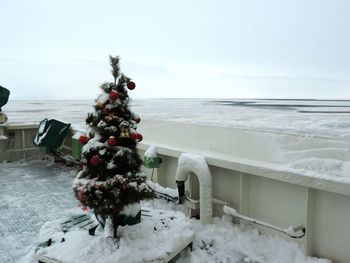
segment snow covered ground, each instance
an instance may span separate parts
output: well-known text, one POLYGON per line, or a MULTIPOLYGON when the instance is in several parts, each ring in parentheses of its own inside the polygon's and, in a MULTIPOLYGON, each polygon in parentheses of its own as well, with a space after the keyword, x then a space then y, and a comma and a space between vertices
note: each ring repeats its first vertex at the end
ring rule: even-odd
MULTIPOLYGON (((132 109, 140 115, 142 119, 170 121, 234 128, 245 128, 258 130, 308 134, 313 135, 342 136, 350 135, 350 100, 340 101, 294 100, 265 100, 243 99, 144 99, 132 101, 132 109)), ((93 100, 59 101, 32 101, 28 100, 18 101, 11 101, 3 107, 3 111, 7 113, 9 118, 9 123, 37 123, 45 118, 53 118, 72 123, 74 128, 84 128, 85 118, 88 112, 92 111, 93 100)))
MULTIPOLYGON (((39 230, 46 221, 58 219, 74 213, 78 208, 71 189, 71 184, 75 173, 74 169, 65 167, 58 164, 53 164, 46 161, 34 161, 27 163, 9 163, 0 165, 0 182, 1 188, 0 197, 2 201, 0 205, 0 262, 15 263, 34 263, 35 261, 31 258, 37 241, 39 230)), ((328 260, 306 257, 302 249, 297 244, 286 241, 280 238, 267 235, 260 235, 256 229, 252 228, 244 229, 232 223, 230 217, 216 218, 213 224, 203 226, 198 221, 193 219, 189 221, 196 234, 193 252, 184 251, 176 261, 177 263, 228 262, 241 263, 245 262, 274 263, 328 263, 328 260)), ((183 207, 176 206, 175 204, 161 200, 146 203, 143 205, 166 209, 179 209, 183 211, 183 207)))

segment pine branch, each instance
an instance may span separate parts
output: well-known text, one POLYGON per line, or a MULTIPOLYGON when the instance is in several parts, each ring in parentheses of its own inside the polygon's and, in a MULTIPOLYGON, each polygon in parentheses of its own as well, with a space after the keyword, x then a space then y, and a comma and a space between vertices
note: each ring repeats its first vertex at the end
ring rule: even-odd
POLYGON ((116 84, 116 79, 118 78, 120 71, 120 67, 119 63, 120 61, 120 57, 118 56, 115 57, 109 56, 110 60, 110 64, 112 68, 111 72, 114 78, 114 84, 116 84))

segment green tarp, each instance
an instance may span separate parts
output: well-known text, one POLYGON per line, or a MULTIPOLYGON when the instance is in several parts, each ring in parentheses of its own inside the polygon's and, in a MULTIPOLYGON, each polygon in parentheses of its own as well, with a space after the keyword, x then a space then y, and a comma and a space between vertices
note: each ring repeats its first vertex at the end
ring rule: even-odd
POLYGON ((1 112, 1 107, 2 107, 7 103, 10 93, 11 92, 7 89, 1 86, 0 87, 0 110, 1 112))
POLYGON ((36 146, 41 147, 45 147, 51 149, 60 147, 63 142, 64 139, 68 133, 70 128, 70 124, 67 124, 53 119, 47 120, 49 119, 44 119, 44 120, 40 122, 39 128, 35 138, 33 142, 36 146))

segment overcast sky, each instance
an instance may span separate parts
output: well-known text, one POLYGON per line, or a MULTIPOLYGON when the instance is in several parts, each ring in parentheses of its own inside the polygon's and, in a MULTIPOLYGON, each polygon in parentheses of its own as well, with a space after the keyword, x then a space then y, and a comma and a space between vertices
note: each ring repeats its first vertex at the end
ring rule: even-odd
POLYGON ((99 91, 98 87, 102 82, 112 80, 109 69, 108 55, 120 55, 122 71, 135 80, 137 86, 130 96, 136 98, 172 97, 177 98, 189 97, 230 98, 350 98, 350 1, 330 0, 242 0, 238 1, 230 0, 152 0, 105 1, 69 0, 52 1, 42 0, 34 1, 0 0, 1 11, 0 22, 0 84, 11 90, 11 99, 36 98, 65 99, 93 99, 99 91))

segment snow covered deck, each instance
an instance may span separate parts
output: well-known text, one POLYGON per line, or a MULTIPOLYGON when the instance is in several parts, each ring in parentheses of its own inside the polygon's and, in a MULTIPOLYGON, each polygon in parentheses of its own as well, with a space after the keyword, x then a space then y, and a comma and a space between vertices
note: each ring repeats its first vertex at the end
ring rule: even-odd
MULTIPOLYGON (((47 161, 34 161, 26 163, 0 163, 0 183, 1 187, 0 196, 1 201, 0 208, 0 262, 33 263, 32 256, 36 245, 40 227, 47 221, 61 218, 72 213, 76 208, 77 202, 74 198, 71 188, 71 183, 76 171, 59 164, 54 164, 47 161)), ((297 243, 289 242, 281 238, 267 235, 260 235, 256 229, 250 228, 244 230, 237 225, 233 225, 229 216, 221 219, 215 218, 213 224, 203 226, 196 220, 190 221, 196 233, 193 252, 184 252, 176 261, 177 263, 202 262, 253 262, 257 263, 270 262, 299 263, 324 263, 330 261, 307 257, 297 243)), ((167 203, 163 201, 156 201, 144 204, 161 208, 174 208, 174 204, 167 203)))
POLYGON ((74 169, 66 167, 60 164, 56 164, 46 161, 35 161, 28 163, 23 163, 19 162, 11 163, 1 163, 0 166, 0 228, 0 262, 14 263, 23 262, 29 262, 29 258, 22 258, 34 248, 36 242, 40 227, 47 221, 56 219, 65 215, 78 204, 71 189, 71 184, 76 172, 74 169))

